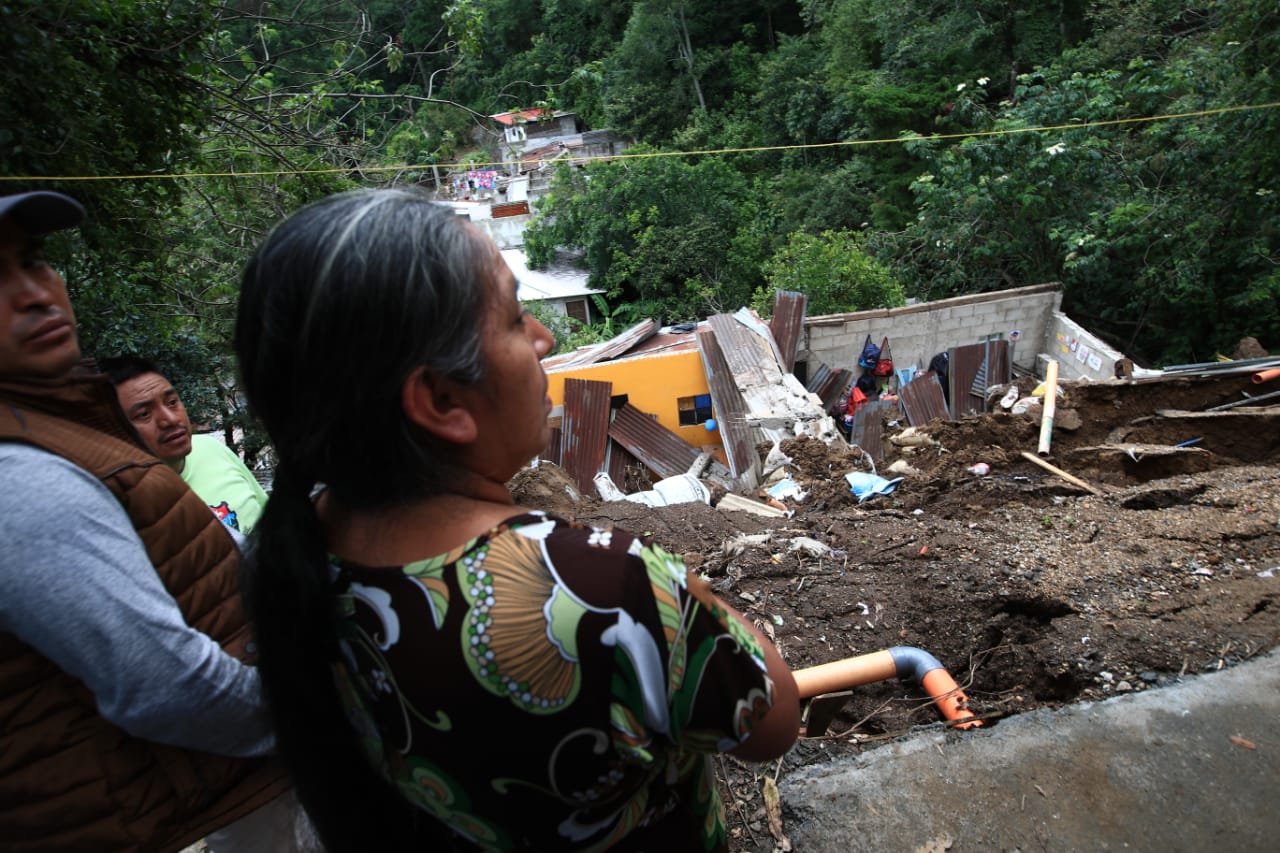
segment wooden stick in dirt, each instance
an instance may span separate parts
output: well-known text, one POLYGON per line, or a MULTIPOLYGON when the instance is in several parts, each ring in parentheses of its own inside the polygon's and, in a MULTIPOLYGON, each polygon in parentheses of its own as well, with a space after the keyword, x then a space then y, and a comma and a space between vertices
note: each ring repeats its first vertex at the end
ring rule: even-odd
POLYGON ((1059 368, 1058 360, 1049 360, 1046 367, 1046 374, 1044 382, 1044 395, 1042 407, 1042 418, 1039 439, 1038 453, 1042 456, 1049 456, 1053 423, 1056 411, 1056 399, 1059 368))
POLYGON ((1021 455, 1028 460, 1047 470, 1072 484, 1082 488, 1091 493, 1098 496, 1104 496, 1103 492, 1095 487, 1053 465, 1033 454, 1022 450, 1021 455))

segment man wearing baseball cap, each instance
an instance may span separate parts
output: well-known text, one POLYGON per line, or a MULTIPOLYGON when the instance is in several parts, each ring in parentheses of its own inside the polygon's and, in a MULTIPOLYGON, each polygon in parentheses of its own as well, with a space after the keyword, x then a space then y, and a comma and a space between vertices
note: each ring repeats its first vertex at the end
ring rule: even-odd
POLYGON ((214 851, 291 849, 292 829, 280 809, 288 782, 268 758, 274 742, 249 650, 248 626, 237 591, 238 552, 227 530, 172 469, 148 452, 120 410, 112 384, 81 356, 66 284, 44 257, 42 236, 81 224, 86 212, 74 199, 44 191, 0 196, 0 553, 0 846, 9 851, 176 851, 207 835, 214 851))

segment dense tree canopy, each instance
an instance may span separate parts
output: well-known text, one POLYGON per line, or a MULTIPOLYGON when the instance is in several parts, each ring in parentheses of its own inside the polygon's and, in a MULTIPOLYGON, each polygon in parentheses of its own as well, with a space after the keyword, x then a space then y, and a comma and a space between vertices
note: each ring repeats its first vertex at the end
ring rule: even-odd
POLYGON ((159 357, 196 396, 198 416, 211 423, 242 426, 227 340, 238 271, 255 240, 288 210, 343 186, 406 182, 435 188, 457 164, 499 159, 500 130, 486 115, 532 105, 574 111, 591 126, 627 134, 644 145, 609 163, 562 170, 526 238, 535 261, 567 248, 580 251, 596 285, 607 291, 610 324, 645 316, 682 321, 766 299, 771 287, 805 290, 813 311, 878 305, 1051 281, 1062 281, 1067 311, 1138 359, 1153 363, 1208 360, 1246 334, 1280 348, 1280 81, 1280 7, 1260 0, 1189 4, 1172 0, 1071 0, 1036 5, 997 0, 405 0, 66 0, 55 4, 0 0, 6 63, 0 71, 0 173, 6 191, 52 186, 84 199, 92 214, 83 234, 63 239, 86 343, 97 355, 135 349, 159 357))

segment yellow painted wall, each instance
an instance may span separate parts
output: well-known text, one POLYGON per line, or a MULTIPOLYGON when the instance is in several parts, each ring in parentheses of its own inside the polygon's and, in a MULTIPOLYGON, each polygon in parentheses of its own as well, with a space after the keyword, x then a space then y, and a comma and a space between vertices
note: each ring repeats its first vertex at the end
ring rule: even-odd
POLYGON ((710 433, 701 425, 686 427, 679 424, 677 399, 710 393, 700 356, 696 349, 667 354, 658 354, 548 372, 550 398, 554 406, 562 406, 564 402, 564 382, 566 378, 612 382, 612 395, 626 394, 630 404, 644 412, 655 415, 660 423, 692 446, 707 449, 722 445, 719 430, 710 433))

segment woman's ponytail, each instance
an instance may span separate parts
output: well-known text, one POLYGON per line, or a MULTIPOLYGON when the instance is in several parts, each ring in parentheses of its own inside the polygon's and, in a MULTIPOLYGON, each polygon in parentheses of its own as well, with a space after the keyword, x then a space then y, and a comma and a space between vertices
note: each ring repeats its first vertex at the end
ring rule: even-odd
POLYGON ((333 594, 321 525, 311 495, 314 483, 283 464, 278 468, 269 502, 254 532, 255 560, 246 580, 246 598, 256 634, 263 684, 275 729, 280 757, 291 772, 298 796, 329 853, 439 849, 448 849, 443 826, 408 804, 368 761, 343 710, 334 682, 333 666, 339 653, 333 594))

